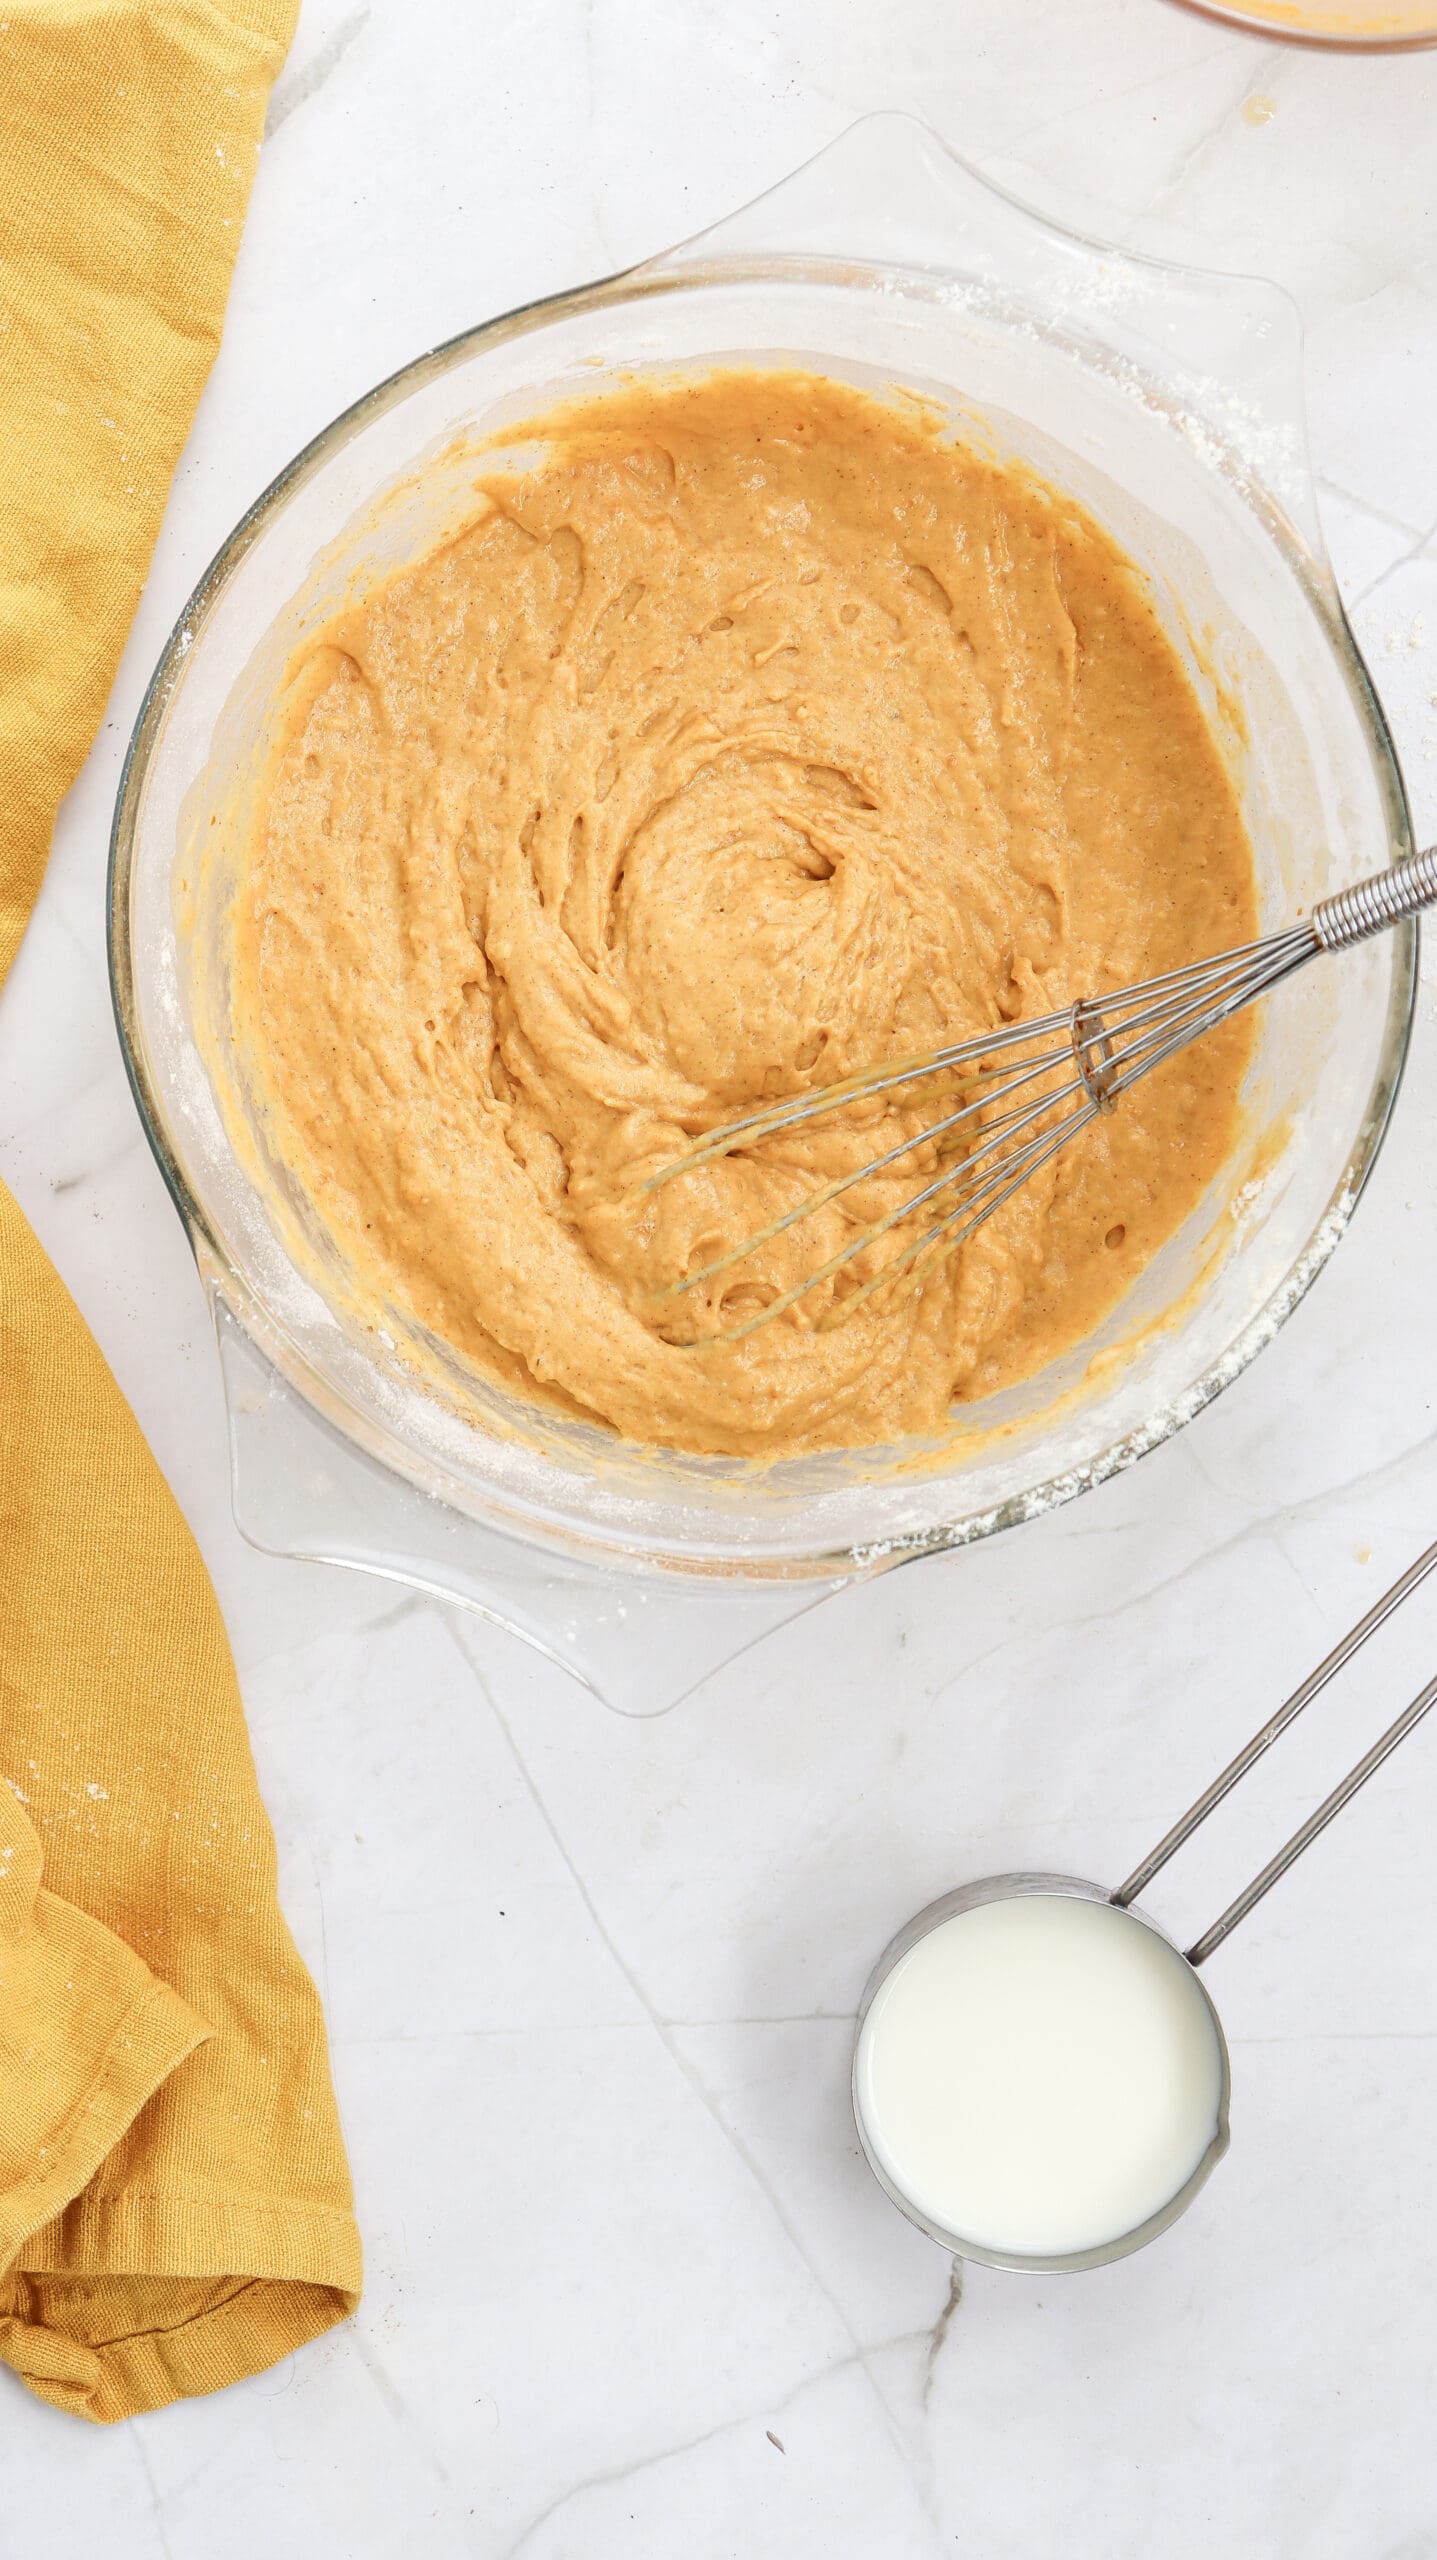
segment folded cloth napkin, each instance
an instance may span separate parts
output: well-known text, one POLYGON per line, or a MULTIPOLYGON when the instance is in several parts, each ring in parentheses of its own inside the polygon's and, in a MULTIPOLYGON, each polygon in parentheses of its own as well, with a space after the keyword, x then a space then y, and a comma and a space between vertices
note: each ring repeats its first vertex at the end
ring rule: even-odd
MULTIPOLYGON (((361 2260, 317 1997, 277 1909, 274 1843, 259 1797, 230 1653, 212 1590, 188 1531, 97 1348, 10 1196, 0 1189, 0 2355, 41 2397, 94 2420, 114 2420, 255 2372, 344 2317, 357 2299, 361 2260)), ((297 0, 4 0, 0 24, 0 976, 8 969, 41 879, 56 809, 92 741, 143 579, 170 478, 216 347, 270 84, 291 36, 297 0)))

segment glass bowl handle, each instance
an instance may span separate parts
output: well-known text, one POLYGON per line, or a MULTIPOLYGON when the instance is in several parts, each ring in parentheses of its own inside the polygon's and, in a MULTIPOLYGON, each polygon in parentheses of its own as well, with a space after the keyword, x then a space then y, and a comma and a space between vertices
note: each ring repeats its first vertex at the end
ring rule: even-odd
POLYGON ((549 1553, 432 1499, 341 1437, 264 1356, 230 1308, 220 1274, 202 1249, 198 1257, 217 1339, 229 1430, 232 1505, 238 1530, 256 1549, 290 1559, 342 1565, 463 1609, 561 1667, 615 1713, 644 1718, 662 1713, 763 1637, 813 1609, 840 1587, 839 1581, 749 1584, 643 1573, 549 1553))
POLYGON ((1069 339, 1128 383, 1136 399, 1159 397, 1179 427, 1231 460, 1285 510, 1319 560, 1326 558, 1307 447, 1300 319, 1290 296, 1270 281, 1173 265, 1087 238, 1052 223, 980 176, 924 120, 885 111, 860 120, 804 165, 744 207, 637 270, 640 275, 692 271, 724 260, 803 257, 895 269, 972 309, 1015 310, 1043 336, 1069 339))

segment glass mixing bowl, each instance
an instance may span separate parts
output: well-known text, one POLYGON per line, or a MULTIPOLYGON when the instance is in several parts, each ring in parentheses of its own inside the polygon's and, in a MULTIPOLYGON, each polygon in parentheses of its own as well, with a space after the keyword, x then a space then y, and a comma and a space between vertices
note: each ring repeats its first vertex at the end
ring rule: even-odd
POLYGON ((957 428, 1076 494, 1143 567, 1230 761, 1256 849, 1263 929, 1287 922, 1318 896, 1411 849, 1402 782, 1325 556, 1304 443, 1296 314, 1273 287, 1154 265, 1059 232, 988 188, 921 123, 889 115, 865 120, 773 192, 697 240, 625 275, 497 319, 420 358, 326 428, 248 511, 197 588, 150 684, 125 767, 113 834, 110 947, 117 1020, 139 1109, 193 1245, 218 1324, 231 1406, 240 1524, 263 1545, 357 1563, 466 1599, 547 1647, 612 1696, 619 1681, 595 1659, 631 1659, 641 1595, 769 1585, 769 1596, 701 1638, 691 1608, 668 1616, 675 1667, 645 1675, 664 1691, 837 1582, 1030 1519, 1125 1467, 1197 1414, 1272 1337, 1337 1243, 1376 1154, 1404 1061, 1417 948, 1411 927, 1303 975, 1262 1010, 1241 1140, 1219 1183, 1093 1340, 1025 1386, 963 1416, 942 1446, 833 1454, 765 1467, 622 1446, 598 1429, 536 1414, 453 1366, 437 1386, 399 1356, 415 1329, 395 1310, 384 1334, 357 1326, 326 1287, 326 1249, 255 1133, 252 1164, 232 1146, 194 1038, 194 996, 202 983, 223 1015, 223 938, 176 893, 211 818, 233 825, 237 779, 255 771, 281 669, 297 641, 358 585, 439 539, 472 509, 472 442, 624 372, 798 364, 881 390, 898 383, 944 402, 957 428))

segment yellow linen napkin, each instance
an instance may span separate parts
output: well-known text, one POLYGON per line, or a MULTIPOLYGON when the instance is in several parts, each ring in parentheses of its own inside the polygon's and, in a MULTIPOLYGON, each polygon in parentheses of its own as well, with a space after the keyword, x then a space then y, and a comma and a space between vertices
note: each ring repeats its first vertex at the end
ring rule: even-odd
MULTIPOLYGON (((112 2420, 251 2374, 345 2316, 357 2297, 361 2260, 317 1997, 278 1912, 273 1839, 259 1798, 232 1662, 213 1592, 187 1529, 95 1344, 10 1196, 0 1188, 0 2356, 41 2396, 91 2419, 112 2420)), ((293 29, 297 0, 3 0, 0 30, 0 980, 8 968, 39 886, 57 806, 89 749, 142 583, 169 482, 217 343, 269 91, 293 29)))

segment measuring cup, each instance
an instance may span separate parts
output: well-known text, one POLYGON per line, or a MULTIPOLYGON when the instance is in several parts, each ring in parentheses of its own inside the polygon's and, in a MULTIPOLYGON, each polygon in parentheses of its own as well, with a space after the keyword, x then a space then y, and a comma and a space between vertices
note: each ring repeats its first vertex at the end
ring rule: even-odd
MULTIPOLYGON (((1074 1876, 1029 1872, 990 1876, 946 1895, 916 1915, 888 1946, 865 1988, 858 2014, 851 2090, 859 2140, 878 2181, 906 2217, 955 2256, 1022 2272, 1073 2272, 1116 2261, 1150 2242, 1184 2213, 1229 2146, 1230 2059, 1218 2012, 1198 1970, 1437 1702, 1435 1675, 1212 1924, 1184 1951, 1135 1903, 1138 1896, 1286 1729, 1437 1566, 1434 1541, 1272 1715, 1115 1891, 1074 1876), (1096 1986, 1099 1957, 1111 1973, 1113 1958, 1138 1990, 1130 2019, 1109 2043, 1136 2075, 1175 2089, 1186 2071, 1191 2122, 1174 2121, 1173 2153, 1186 2161, 1173 2183, 1131 2225, 1067 2249, 1003 2246, 959 2228, 933 2205, 932 2161, 945 2136, 935 2112, 930 2054, 917 2039, 911 1981, 908 2024, 898 2026, 896 2006, 914 1964, 928 1969, 932 2002, 940 1957, 955 1964, 966 2016, 997 2018, 999 2043, 1011 2027, 1011 2074, 997 2090, 972 2083, 957 2100, 951 2122, 952 2158, 966 2162, 972 2194, 972 2159, 1002 2140, 1016 2105, 1049 2104, 1054 2122, 1074 2098, 1061 2067, 1024 2038, 1024 2015, 1059 2020, 1074 2038, 1092 2024, 1085 2002, 1096 1986), (994 1967, 1014 1962, 1014 1909, 1033 1900, 1102 1906, 1105 1924, 1082 1923, 1073 1946, 1063 1947, 1061 1933, 1018 1930, 1019 1988, 1008 1994, 994 1967), (953 1925, 976 1913, 993 1917, 962 1946, 953 1925), (1205 2080, 1200 2045, 1207 2038, 1209 2069, 1205 2080)), ((951 2088, 963 2069, 950 2010, 950 2050, 934 2046, 951 2088)), ((1092 2188, 1074 2214, 1101 2212, 1101 2199, 1092 2188)), ((1149 2185, 1162 2166, 1156 2154, 1142 2171, 1149 2185)), ((1090 2107, 1085 2131, 1091 2142, 1101 2111, 1090 2107)))

